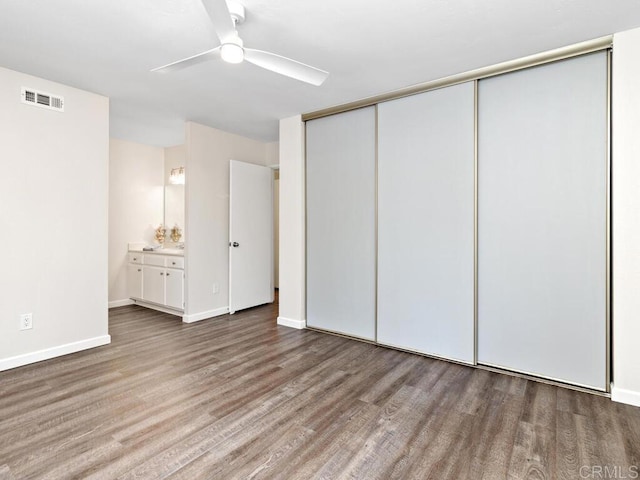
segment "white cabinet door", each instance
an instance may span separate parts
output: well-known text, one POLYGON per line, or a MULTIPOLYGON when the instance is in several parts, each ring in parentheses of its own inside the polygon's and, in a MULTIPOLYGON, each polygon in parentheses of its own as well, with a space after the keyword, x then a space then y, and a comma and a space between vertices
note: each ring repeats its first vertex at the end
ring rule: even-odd
POLYGON ((183 309, 183 270, 166 269, 165 274, 165 300, 168 307, 179 309, 183 309))
POLYGON ((143 300, 159 304, 165 304, 165 269, 161 267, 151 266, 144 265, 143 270, 143 300))
POLYGON ((128 265, 127 279, 128 285, 128 296, 131 298, 142 298, 143 277, 142 270, 142 265, 128 265))

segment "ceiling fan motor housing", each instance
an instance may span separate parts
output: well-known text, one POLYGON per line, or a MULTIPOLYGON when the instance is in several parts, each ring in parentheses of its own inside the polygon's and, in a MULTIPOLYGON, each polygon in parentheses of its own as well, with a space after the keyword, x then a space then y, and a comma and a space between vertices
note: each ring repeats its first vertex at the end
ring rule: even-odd
POLYGON ((227 4, 229 11, 231 17, 236 25, 242 24, 245 20, 245 9, 243 5, 237 2, 233 1, 229 1, 227 4))

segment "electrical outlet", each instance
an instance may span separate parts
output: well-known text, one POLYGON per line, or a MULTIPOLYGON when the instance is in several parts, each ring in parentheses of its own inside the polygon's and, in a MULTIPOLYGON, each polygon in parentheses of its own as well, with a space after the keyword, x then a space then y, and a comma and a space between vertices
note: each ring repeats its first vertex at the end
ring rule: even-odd
POLYGON ((22 330, 31 329, 33 326, 33 322, 32 313, 26 313, 28 314, 24 314, 20 315, 20 330, 22 330))
POLYGON ((213 294, 218 294, 219 292, 219 287, 217 283, 214 283, 213 286, 213 294))

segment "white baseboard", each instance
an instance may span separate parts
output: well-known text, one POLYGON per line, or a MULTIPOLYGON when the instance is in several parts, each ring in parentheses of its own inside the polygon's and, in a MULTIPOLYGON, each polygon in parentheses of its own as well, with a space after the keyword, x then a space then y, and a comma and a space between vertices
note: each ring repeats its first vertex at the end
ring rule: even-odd
POLYGON ((306 322, 303 320, 297 320, 291 319, 284 317, 280 317, 280 315, 277 319, 277 324, 283 326, 289 327, 297 329, 302 329, 306 328, 306 322))
POLYGON ((182 316, 182 321, 185 323, 191 323, 219 316, 224 315, 229 313, 229 306, 216 309, 195 314, 185 315, 182 316))
POLYGON ((8 358, 0 359, 0 371, 8 370, 14 368, 65 355, 100 346, 106 345, 110 343, 111 339, 110 335, 103 335, 105 336, 96 337, 37 351, 8 358))
POLYGON ((177 316, 182 317, 184 311, 166 307, 161 305, 143 301, 139 299, 134 299, 132 304, 147 308, 177 316))
POLYGON ((132 299, 128 298, 127 299, 123 299, 119 300, 111 301, 108 303, 108 308, 112 308, 130 305, 132 305, 135 303, 132 299))
POLYGON ((611 387, 611 399, 616 402, 623 403, 631 405, 640 407, 640 392, 636 391, 628 390, 617 388, 612 384, 611 387))

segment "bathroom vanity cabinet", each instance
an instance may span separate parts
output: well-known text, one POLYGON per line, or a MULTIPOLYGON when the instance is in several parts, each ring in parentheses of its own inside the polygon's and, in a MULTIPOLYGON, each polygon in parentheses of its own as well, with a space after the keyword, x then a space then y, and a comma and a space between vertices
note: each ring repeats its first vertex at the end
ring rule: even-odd
POLYGON ((130 298, 140 305, 177 314, 183 313, 184 309, 184 257, 182 252, 177 253, 129 251, 128 256, 128 286, 130 298))

